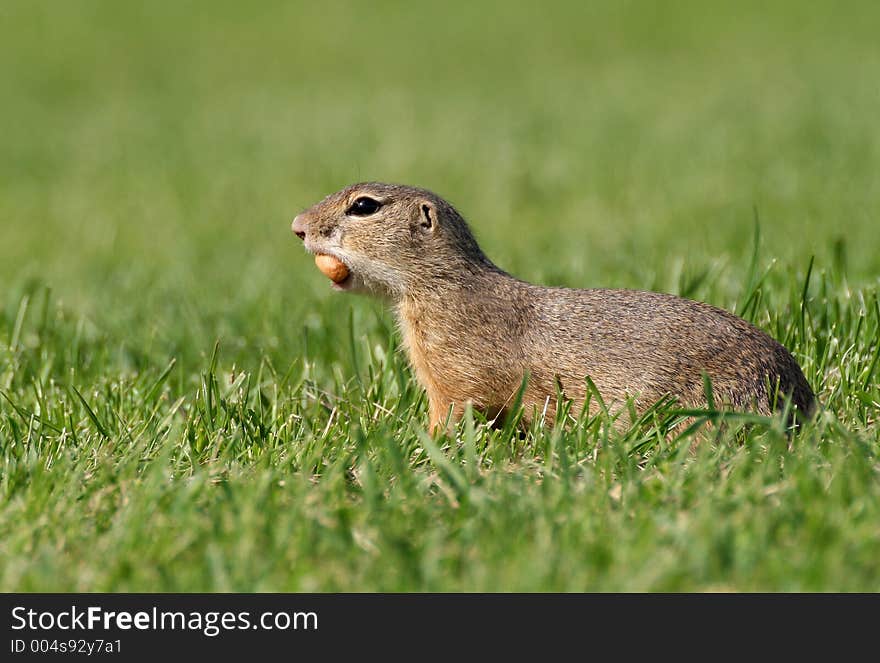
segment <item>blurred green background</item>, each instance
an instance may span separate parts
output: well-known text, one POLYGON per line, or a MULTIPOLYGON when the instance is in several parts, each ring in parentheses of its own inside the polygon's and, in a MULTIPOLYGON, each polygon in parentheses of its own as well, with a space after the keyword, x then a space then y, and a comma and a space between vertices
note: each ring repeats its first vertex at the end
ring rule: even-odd
POLYGON ((576 284, 673 288, 667 279, 677 261, 715 257, 737 261, 750 243, 754 207, 763 221, 766 252, 790 265, 804 266, 811 253, 827 264, 836 239, 845 239, 852 274, 865 280, 880 271, 876 233, 880 151, 880 60, 878 3, 679 2, 505 3, 280 2, 230 3, 10 2, 0 6, 0 120, 4 129, 0 157, 1 277, 7 284, 24 274, 41 277, 77 306, 110 305, 107 290, 150 297, 245 300, 266 289, 279 297, 324 286, 289 233, 289 219, 302 208, 352 181, 375 179, 423 185, 451 199, 468 217, 485 248, 502 266, 526 278, 576 284))
MULTIPOLYGON (((383 407, 424 413, 394 345, 393 323, 380 302, 333 293, 288 227, 295 213, 355 180, 380 180, 424 186, 451 200, 470 222, 484 250, 499 266, 526 280, 577 287, 631 287, 672 291, 735 310, 747 293, 756 213, 760 220, 759 273, 769 268, 755 322, 774 332, 792 326, 811 255, 817 272, 834 273, 813 332, 797 335, 795 352, 809 378, 842 418, 876 432, 872 296, 880 274, 880 2, 786 2, 148 2, 4 0, 0 5, 0 387, 0 443, 5 459, 0 517, 1 587, 54 589, 309 589, 858 588, 876 585, 876 447, 839 445, 833 453, 862 448, 864 457, 788 457, 789 476, 778 479, 774 451, 759 474, 734 487, 723 481, 730 466, 706 464, 685 479, 661 469, 662 491, 636 458, 561 474, 566 497, 549 506, 532 460, 486 475, 488 498, 469 515, 437 493, 418 439, 377 414, 358 439, 353 376, 377 373, 373 386, 392 382, 383 407), (256 443, 239 439, 238 423, 212 428, 210 356, 218 339, 223 379, 259 372, 262 392, 245 403, 262 416, 256 443), (345 458, 356 447, 380 454, 373 471, 405 492, 403 501, 368 507, 369 484, 351 478, 345 458), (308 386, 314 384, 353 413, 335 432, 308 386), (854 464, 831 510, 820 495, 832 482, 814 474, 854 464), (327 433, 323 480, 312 483, 308 446, 327 433), (690 512, 688 500, 709 495, 734 513, 722 528, 712 505, 690 512), (31 441, 27 412, 54 423, 31 441), (654 508, 619 508, 636 494, 654 508), (398 442, 413 465, 394 466, 398 442), (142 425, 147 433, 132 441, 123 434, 142 425), (399 550, 400 571, 382 562, 399 550), (70 388, 92 403, 93 419, 70 388), (508 539, 522 525, 532 538, 508 539), (212 489, 219 470, 225 478, 223 491, 212 489), (281 376, 304 374, 298 387, 281 376)), ((574 458, 589 457, 572 441, 574 458)))

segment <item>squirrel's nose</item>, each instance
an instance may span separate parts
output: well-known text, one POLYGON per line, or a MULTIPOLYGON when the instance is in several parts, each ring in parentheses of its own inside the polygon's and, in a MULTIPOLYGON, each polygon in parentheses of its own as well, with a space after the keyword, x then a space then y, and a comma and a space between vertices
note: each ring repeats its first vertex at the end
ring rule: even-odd
POLYGON ((293 221, 291 226, 293 231, 301 240, 305 240, 306 230, 306 224, 302 217, 304 215, 300 214, 295 217, 293 221))

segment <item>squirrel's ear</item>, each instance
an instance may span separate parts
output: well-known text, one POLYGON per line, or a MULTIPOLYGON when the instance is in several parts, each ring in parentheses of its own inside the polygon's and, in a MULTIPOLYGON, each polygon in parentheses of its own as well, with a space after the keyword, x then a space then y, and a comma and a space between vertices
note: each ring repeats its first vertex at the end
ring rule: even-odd
POLYGON ((421 228, 425 231, 430 232, 435 232, 437 225, 437 215, 435 206, 430 201, 423 201, 420 205, 419 219, 421 228))

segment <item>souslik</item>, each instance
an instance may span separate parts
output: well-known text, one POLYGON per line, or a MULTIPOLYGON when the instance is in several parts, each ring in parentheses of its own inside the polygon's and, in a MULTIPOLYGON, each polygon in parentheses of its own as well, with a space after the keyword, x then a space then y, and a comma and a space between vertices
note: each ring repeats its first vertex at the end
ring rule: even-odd
POLYGON ((580 408, 586 399, 588 375, 611 409, 632 398, 638 410, 671 395, 684 407, 706 407, 705 374, 710 379, 715 405, 770 414, 790 399, 794 419, 810 418, 816 408, 814 395, 795 359, 785 347, 751 324, 722 309, 672 295, 634 290, 544 287, 519 280, 495 266, 480 249, 462 216, 446 201, 426 189, 372 182, 352 185, 329 196, 295 217, 292 227, 340 291, 367 291, 386 298, 396 313, 408 357, 421 385, 427 390, 432 431, 461 417, 468 402, 491 418, 505 412, 528 376, 522 398, 525 425, 535 416, 554 417, 559 392, 580 408))

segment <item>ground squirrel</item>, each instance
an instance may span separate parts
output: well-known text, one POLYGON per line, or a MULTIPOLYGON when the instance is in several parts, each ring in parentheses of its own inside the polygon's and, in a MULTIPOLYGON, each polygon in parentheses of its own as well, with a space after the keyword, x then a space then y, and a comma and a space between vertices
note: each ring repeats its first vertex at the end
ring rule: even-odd
POLYGON ((522 400, 526 425, 536 416, 554 417, 558 393, 580 408, 586 400, 588 375, 609 408, 631 399, 641 408, 669 395, 685 406, 706 407, 705 375, 710 377, 715 403, 769 415, 789 397, 796 412, 808 417, 814 409, 814 396, 797 362, 782 345, 751 324, 720 308, 667 294, 632 290, 548 288, 518 280, 494 265, 483 253, 461 215, 447 201, 424 189, 380 183, 360 183, 336 192, 294 218, 292 228, 338 290, 371 292, 387 298, 395 310, 406 351, 416 375, 428 394, 431 430, 460 418, 468 402, 491 418, 503 413, 526 380, 522 400))

